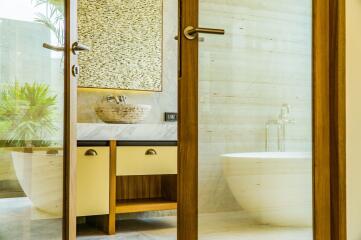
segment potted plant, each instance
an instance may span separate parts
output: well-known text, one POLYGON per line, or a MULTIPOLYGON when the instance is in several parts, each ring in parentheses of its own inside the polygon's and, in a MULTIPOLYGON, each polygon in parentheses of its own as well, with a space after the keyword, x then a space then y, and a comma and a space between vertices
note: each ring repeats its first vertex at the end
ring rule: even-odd
POLYGON ((26 195, 30 198, 34 206, 39 209, 48 213, 58 216, 61 214, 62 200, 62 177, 63 157, 61 151, 56 150, 56 140, 52 137, 57 134, 58 129, 55 124, 56 102, 57 96, 51 94, 48 85, 43 83, 31 83, 20 84, 17 82, 7 85, 0 90, 0 130, 2 138, 6 140, 2 144, 10 148, 15 172, 21 186, 26 195))

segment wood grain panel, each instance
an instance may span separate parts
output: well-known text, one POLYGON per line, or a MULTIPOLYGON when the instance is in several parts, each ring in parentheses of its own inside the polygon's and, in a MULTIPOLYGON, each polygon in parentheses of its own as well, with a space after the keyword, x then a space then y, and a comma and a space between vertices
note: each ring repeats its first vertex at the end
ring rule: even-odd
POLYGON ((121 200, 117 202, 116 212, 119 213, 134 213, 138 212, 155 211, 172 210, 177 208, 177 202, 163 199, 162 198, 158 199, 151 198, 153 199, 141 199, 125 200, 121 200))
POLYGON ((124 176, 125 177, 119 177, 118 175, 117 179, 117 183, 116 192, 117 199, 127 199, 129 195, 128 191, 129 189, 128 177, 124 176))
MULTIPOLYGON (((143 176, 117 176, 117 190, 116 188, 117 195, 117 199, 120 200, 144 199, 157 198, 161 198, 163 197, 162 193, 164 189, 161 188, 175 187, 168 185, 162 184, 162 179, 168 175, 161 176, 163 175, 147 175, 143 176)), ((173 176, 177 175, 170 175, 173 176)), ((176 190, 176 185, 175 188, 176 190)))
POLYGON ((177 201, 177 175, 165 175, 161 177, 161 194, 163 198, 168 200, 177 201))
POLYGON ((314 105, 314 125, 313 123, 314 134, 314 239, 318 240, 331 239, 346 239, 346 191, 345 154, 345 39, 345 12, 344 1, 324 0, 314 0, 314 27, 313 31, 314 35, 313 51, 314 105))
POLYGON ((150 194, 150 189, 149 180, 149 176, 142 176, 143 188, 143 190, 144 196, 148 196, 149 198, 150 194))
POLYGON ((346 111, 345 68, 345 0, 330 0, 330 58, 330 86, 331 116, 331 146, 331 206, 332 210, 331 217, 331 235, 333 240, 347 240, 346 221, 346 129, 346 111))
POLYGON ((76 163, 77 141, 76 133, 77 111, 77 89, 76 78, 71 73, 72 66, 77 64, 77 56, 73 54, 71 49, 73 42, 77 41, 77 18, 76 14, 77 2, 76 0, 65 0, 65 32, 64 75, 64 153, 64 189, 63 196, 64 201, 63 214, 63 239, 67 239, 71 240, 76 239, 76 174, 77 168, 76 163))
POLYGON ((178 189, 177 240, 194 240, 198 238, 198 41, 187 40, 183 34, 183 29, 188 26, 198 27, 199 0, 182 0, 180 3, 180 24, 179 28, 181 35, 177 38, 180 42, 180 76, 178 82, 178 111, 179 115, 178 126, 178 189))
POLYGON ((132 178, 128 178, 128 199, 136 199, 137 197, 138 188, 137 190, 138 185, 137 182, 137 177, 130 177, 132 178))
POLYGON ((314 240, 326 240, 331 239, 331 230, 330 226, 331 218, 330 174, 330 130, 329 77, 329 11, 329 0, 314 0, 313 5, 313 133, 313 169, 314 187, 313 191, 314 205, 314 240))
POLYGON ((109 155, 110 160, 109 179, 109 212, 107 224, 108 226, 108 234, 114 234, 116 230, 116 178, 116 168, 117 148, 117 143, 115 140, 111 140, 110 143, 110 157, 109 155))

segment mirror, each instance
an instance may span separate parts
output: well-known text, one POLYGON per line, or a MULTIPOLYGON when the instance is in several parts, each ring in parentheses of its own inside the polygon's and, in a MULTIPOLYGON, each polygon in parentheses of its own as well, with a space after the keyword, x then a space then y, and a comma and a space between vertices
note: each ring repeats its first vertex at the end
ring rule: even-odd
POLYGON ((91 47, 91 51, 84 54, 79 54, 79 64, 81 72, 78 81, 78 87, 85 88, 121 89, 132 90, 154 91, 158 92, 162 91, 162 51, 163 19, 162 13, 163 7, 162 0, 125 0, 121 1, 107 0, 79 0, 78 7, 79 41, 84 44, 91 47))

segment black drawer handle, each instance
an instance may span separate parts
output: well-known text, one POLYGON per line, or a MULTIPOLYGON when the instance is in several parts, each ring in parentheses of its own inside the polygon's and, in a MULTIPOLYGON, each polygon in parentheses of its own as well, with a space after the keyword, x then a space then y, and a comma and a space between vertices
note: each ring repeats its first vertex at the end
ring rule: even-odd
POLYGON ((93 149, 88 149, 85 153, 84 155, 87 156, 96 156, 99 154, 93 149))
POLYGON ((145 155, 157 155, 157 153, 155 149, 148 149, 145 153, 145 155))

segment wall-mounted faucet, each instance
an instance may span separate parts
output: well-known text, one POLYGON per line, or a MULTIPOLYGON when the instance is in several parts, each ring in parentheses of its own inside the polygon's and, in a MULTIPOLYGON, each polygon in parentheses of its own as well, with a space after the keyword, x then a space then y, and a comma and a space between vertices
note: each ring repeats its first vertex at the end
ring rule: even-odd
POLYGON ((289 117, 290 113, 290 105, 288 104, 282 104, 281 109, 277 119, 269 120, 266 122, 265 133, 265 150, 269 152, 269 141, 270 127, 272 126, 276 126, 277 128, 277 150, 280 152, 285 151, 286 125, 295 123, 295 120, 289 117))

